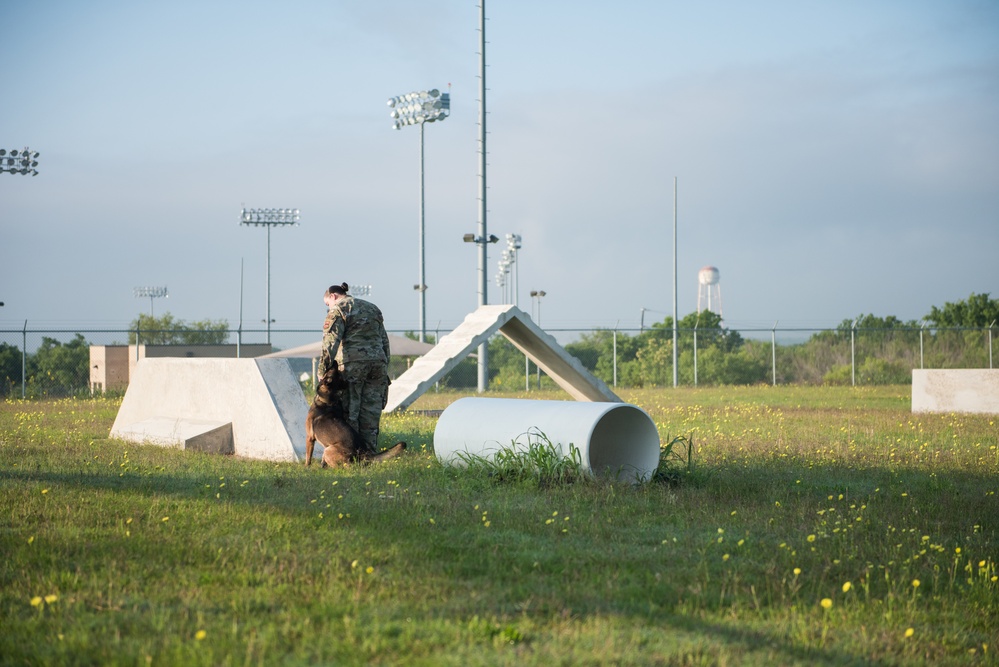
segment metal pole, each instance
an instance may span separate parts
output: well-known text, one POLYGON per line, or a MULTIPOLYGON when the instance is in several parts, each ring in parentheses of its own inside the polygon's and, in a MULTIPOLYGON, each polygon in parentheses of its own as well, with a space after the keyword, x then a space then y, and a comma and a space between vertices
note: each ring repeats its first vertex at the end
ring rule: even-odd
POLYGON ((271 312, 270 308, 271 298, 271 289, 270 285, 271 271, 270 261, 271 257, 270 248, 270 238, 271 224, 265 225, 267 235, 266 282, 266 342, 269 346, 271 342, 271 312))
MULTIPOLYGON (((537 300, 538 304, 537 323, 539 328, 541 328, 541 296, 539 295, 537 300)), ((537 387, 540 391, 541 385, 541 379, 540 366, 536 362, 537 387)))
POLYGON ((776 387, 776 354, 775 333, 776 327, 779 321, 780 320, 776 321, 772 330, 772 385, 776 387))
POLYGON ((22 330, 22 394, 21 398, 25 400, 26 394, 26 334, 27 320, 25 320, 23 329, 22 330))
POLYGON ((677 281, 677 177, 674 177, 674 183, 673 250, 673 329, 673 385, 675 389, 678 385, 678 349, 677 281))
POLYGON ((425 207, 424 150, 424 122, 420 122, 420 205, 419 228, 419 284, 418 288, 420 301, 419 305, 420 325, 419 342, 425 342, 426 334, 426 289, 425 266, 425 207))
POLYGON ((993 320, 993 322, 989 325, 988 332, 989 358, 989 368, 992 369, 993 367, 993 361, 992 338, 992 330, 997 320, 993 320))
MULTIPOLYGON (((479 209, 478 234, 480 239, 478 265, 479 276, 478 293, 478 302, 480 307, 488 304, 486 271, 488 237, 487 233, 486 176, 486 63, 485 0, 480 0, 480 81, 479 130, 480 134, 479 175, 479 209)), ((488 389, 488 342, 482 342, 478 349, 478 366, 477 389, 480 394, 488 389)))
POLYGON ((856 320, 854 320, 851 329, 851 382, 852 386, 856 386, 855 371, 855 342, 856 320))
MULTIPOLYGON (((513 300, 513 305, 519 308, 520 290, 520 254, 519 250, 514 250, 517 258, 515 262, 514 273, 516 277, 514 281, 513 300)), ((524 391, 531 389, 531 358, 524 354, 524 391)))
POLYGON ((517 307, 519 307, 519 248, 514 248, 514 274, 513 287, 514 291, 513 298, 513 304, 517 307))
POLYGON ((920 328, 919 336, 920 344, 920 369, 924 369, 924 355, 923 334, 925 327, 924 323, 920 328))
POLYGON ((244 261, 241 257, 240 280, 239 303, 239 323, 237 331, 237 358, 241 358, 241 340, 243 316, 243 297, 244 275, 243 267, 244 261))
POLYGON ((616 389, 617 385, 617 331, 616 326, 613 335, 613 385, 616 389))
POLYGON ((693 364, 694 368, 693 373, 693 383, 695 387, 698 385, 697 366, 697 329, 699 322, 695 322, 695 326, 693 332, 693 364))

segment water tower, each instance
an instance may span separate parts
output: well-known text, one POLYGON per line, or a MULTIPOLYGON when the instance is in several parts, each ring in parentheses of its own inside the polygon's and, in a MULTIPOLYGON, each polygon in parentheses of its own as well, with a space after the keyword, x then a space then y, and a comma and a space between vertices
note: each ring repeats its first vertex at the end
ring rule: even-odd
POLYGON ((710 310, 722 316, 722 308, 720 288, 720 272, 715 266, 706 266, 699 270, 698 279, 698 301, 697 310, 699 314, 703 310, 710 310))

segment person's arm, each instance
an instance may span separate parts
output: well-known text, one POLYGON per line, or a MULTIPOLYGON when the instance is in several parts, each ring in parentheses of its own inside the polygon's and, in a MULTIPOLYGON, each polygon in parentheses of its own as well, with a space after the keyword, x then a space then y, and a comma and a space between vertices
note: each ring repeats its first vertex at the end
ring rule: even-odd
POLYGON ((379 324, 381 332, 382 343, 386 361, 387 362, 390 360, 391 354, 390 344, 387 332, 380 320, 379 324))
POLYGON ((337 355, 342 343, 345 328, 345 324, 342 313, 336 312, 330 320, 329 324, 324 333, 322 344, 323 351, 328 356, 330 364, 336 363, 337 355))

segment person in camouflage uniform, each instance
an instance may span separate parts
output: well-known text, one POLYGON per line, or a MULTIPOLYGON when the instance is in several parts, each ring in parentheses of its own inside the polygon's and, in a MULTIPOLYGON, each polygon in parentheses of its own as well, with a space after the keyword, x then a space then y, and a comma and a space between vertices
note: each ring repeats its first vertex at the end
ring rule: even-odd
POLYGON ((381 413, 387 402, 389 384, 388 365, 390 354, 389 341, 380 309, 372 303, 349 295, 347 282, 327 288, 323 299, 329 309, 324 324, 321 356, 318 368, 319 377, 323 376, 333 363, 337 363, 349 386, 341 400, 347 421, 357 431, 368 448, 376 453, 381 413))

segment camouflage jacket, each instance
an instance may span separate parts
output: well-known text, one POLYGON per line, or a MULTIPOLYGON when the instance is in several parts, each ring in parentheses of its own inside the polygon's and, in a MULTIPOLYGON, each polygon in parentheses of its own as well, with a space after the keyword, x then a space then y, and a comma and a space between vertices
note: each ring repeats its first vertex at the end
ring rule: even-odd
POLYGON ((321 376, 330 365, 331 360, 335 360, 341 367, 346 363, 357 361, 379 361, 387 364, 390 354, 389 339, 383 323, 383 317, 379 308, 372 303, 348 295, 337 300, 329 309, 324 325, 324 331, 319 369, 321 376))

